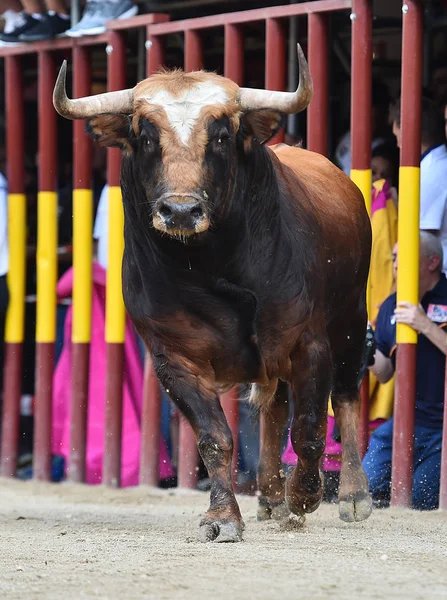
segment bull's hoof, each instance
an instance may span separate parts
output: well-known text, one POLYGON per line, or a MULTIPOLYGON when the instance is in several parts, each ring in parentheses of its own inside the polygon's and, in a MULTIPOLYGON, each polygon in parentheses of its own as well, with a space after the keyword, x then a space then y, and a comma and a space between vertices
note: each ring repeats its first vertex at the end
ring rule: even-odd
POLYGON ((305 487, 301 485, 297 485, 297 479, 293 477, 293 473, 287 481, 286 486, 286 500, 290 511, 296 515, 301 516, 307 513, 312 513, 320 506, 323 496, 323 476, 320 471, 320 477, 318 483, 318 487, 311 490, 305 489, 305 487))
POLYGON ((274 503, 267 498, 260 496, 258 500, 257 521, 263 521, 273 519, 273 520, 280 521, 290 516, 290 511, 285 500, 274 503))
POLYGON ((198 535, 198 540, 203 543, 208 542, 226 543, 231 542, 242 542, 242 535, 244 528, 244 524, 233 521, 203 520, 200 524, 198 535))
POLYGON ((354 522, 362 521, 368 518, 372 511, 372 499, 369 493, 362 490, 339 498, 339 515, 340 519, 346 522, 354 522))

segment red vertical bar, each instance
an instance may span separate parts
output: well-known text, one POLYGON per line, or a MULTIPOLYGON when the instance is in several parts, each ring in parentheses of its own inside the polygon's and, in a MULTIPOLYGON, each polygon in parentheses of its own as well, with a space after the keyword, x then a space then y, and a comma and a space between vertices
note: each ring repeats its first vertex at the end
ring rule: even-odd
POLYGON ((352 30, 352 67, 351 92, 351 168, 358 170, 371 170, 371 152, 372 118, 371 102, 372 94, 372 23, 371 0, 354 0, 352 16, 353 23, 352 30))
POLYGON ((185 35, 185 45, 184 68, 185 72, 199 70, 203 68, 203 57, 202 42, 199 31, 194 30, 186 30, 185 35))
POLYGON ((154 36, 149 33, 151 28, 149 25, 147 28, 147 41, 149 42, 146 47, 147 47, 147 77, 151 76, 154 73, 164 64, 164 39, 160 36, 154 36))
POLYGON ((225 39, 224 62, 224 75, 242 87, 244 76, 244 48, 243 33, 241 28, 235 25, 227 24, 225 27, 225 39))
MULTIPOLYGON (((241 28, 230 24, 225 25, 225 38, 224 75, 239 85, 243 85, 244 71, 244 52, 243 33, 241 28)), ((232 433, 233 443, 233 480, 236 484, 238 465, 239 404, 238 393, 238 389, 235 388, 221 396, 221 403, 229 426, 232 433)))
MULTIPOLYGON (((284 27, 281 21, 277 19, 270 18, 266 20, 266 39, 265 62, 265 86, 267 90, 285 91, 286 87, 286 75, 287 69, 286 46, 284 27)), ((283 142, 284 138, 284 132, 282 129, 269 143, 268 145, 283 142)))
POLYGON ((140 465, 140 471, 139 484, 144 485, 157 486, 159 482, 159 462, 161 433, 160 429, 161 409, 161 392, 159 382, 154 370, 151 358, 146 352, 143 395, 143 403, 141 427, 141 442, 140 465))
MULTIPOLYGON (((401 95, 401 129, 402 135, 400 161, 401 167, 419 167, 421 154, 421 132, 420 128, 421 116, 423 65, 423 4, 418 0, 406 0, 403 4, 403 13, 401 95)), ((392 492, 391 503, 395 506, 410 506, 412 502, 412 494, 416 379, 416 361, 417 343, 400 343, 397 348, 396 361, 396 384, 394 414, 392 467, 392 492)))
MULTIPOLYGON (((57 116, 52 104, 52 92, 55 81, 55 71, 53 58, 50 51, 41 51, 38 55, 38 134, 39 138, 38 143, 39 160, 38 183, 40 192, 55 192, 57 176, 57 116)), ((38 342, 36 349, 36 383, 34 429, 34 479, 47 481, 51 480, 51 444, 52 422, 52 383, 54 367, 54 342, 38 342)))
MULTIPOLYGON (((85 120, 75 120, 73 124, 74 130, 74 145, 73 149, 74 161, 74 179, 73 183, 75 189, 90 189, 91 185, 91 142, 89 137, 85 131, 85 120)), ((90 95, 91 89, 91 68, 90 53, 88 47, 78 46, 73 49, 73 88, 75 97, 81 97, 90 95)))
POLYGON ((440 488, 439 503, 439 508, 443 510, 447 510, 447 363, 446 365, 445 381, 444 404, 443 427, 441 461, 440 488))
MULTIPOLYGON (((352 72, 351 87, 351 169, 354 180, 360 187, 368 207, 371 197, 371 181, 370 176, 371 162, 372 110, 371 106, 372 94, 372 19, 371 0, 354 0, 353 4, 352 21, 352 37, 351 68, 352 72)), ((358 437, 361 456, 366 450, 369 439, 369 377, 367 373, 362 385, 361 391, 360 418, 358 437)))
POLYGON ((307 110, 307 149, 324 155, 328 155, 328 100, 329 96, 328 83, 328 18, 326 14, 318 13, 310 13, 308 19, 308 43, 309 65, 314 84, 314 94, 311 102, 307 110))
POLYGON ((190 424, 181 414, 179 426, 179 444, 178 467, 178 486, 182 488, 189 488, 193 489, 197 487, 198 469, 198 452, 196 438, 190 424))
POLYGON ((234 484, 236 483, 238 467, 238 454, 239 450, 238 446, 239 436, 239 407, 238 388, 236 387, 231 390, 220 397, 221 405, 232 434, 233 442, 233 458, 232 462, 233 480, 234 484))
MULTIPOLYGON (((6 140, 8 193, 24 194, 24 121, 23 80, 21 64, 21 58, 17 56, 5 57, 6 111, 6 140)), ((17 464, 20 409, 22 364, 22 342, 14 341, 5 344, 4 382, 3 399, 3 409, 1 435, 1 474, 5 477, 15 477, 17 464)))
MULTIPOLYGON (((108 81, 108 91, 116 91, 126 88, 126 71, 125 46, 123 36, 119 31, 112 31, 109 33, 108 56, 108 67, 107 71, 108 81)), ((121 151, 115 148, 108 148, 108 158, 107 181, 110 186, 120 186, 121 151)))
MULTIPOLYGON (((88 393, 90 344, 86 342, 72 342, 72 387, 70 429, 70 450, 69 465, 67 477, 69 481, 81 483, 85 481, 88 393)), ((81 190, 91 189, 91 142, 85 132, 85 121, 78 120, 73 123, 74 135, 73 154, 74 158, 73 173, 73 188, 81 190)), ((88 48, 79 46, 73 49, 73 84, 75 97, 82 97, 90 95, 91 85, 91 77, 90 54, 88 48)))
MULTIPOLYGON (((103 481, 106 486, 120 487, 121 475, 122 423, 123 405, 124 343, 107 343, 106 370, 106 405, 105 426, 106 432, 105 439, 103 481)), ((126 88, 125 46, 122 33, 112 30, 109 35, 108 56, 108 91, 114 91, 126 88)), ((116 148, 108 148, 108 162, 107 179, 109 186, 120 186, 121 151, 116 148)))

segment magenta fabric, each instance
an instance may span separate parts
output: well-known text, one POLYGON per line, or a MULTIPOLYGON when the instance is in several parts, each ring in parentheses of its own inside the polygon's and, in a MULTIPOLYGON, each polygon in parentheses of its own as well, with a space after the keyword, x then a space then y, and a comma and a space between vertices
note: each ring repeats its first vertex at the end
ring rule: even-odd
POLYGON ((390 197, 389 193, 390 191, 390 186, 388 182, 384 182, 382 189, 378 190, 377 188, 373 187, 372 192, 371 217, 373 216, 375 212, 381 209, 385 209, 387 201, 390 197))
MULTIPOLYGON (((91 337, 88 410, 86 482, 90 484, 98 484, 102 482, 103 449, 104 445, 106 353, 105 332, 105 314, 106 272, 98 263, 93 262, 92 324, 92 333, 91 337)), ((143 368, 138 349, 135 332, 130 320, 126 316, 124 381, 123 392, 123 428, 121 485, 124 487, 138 485, 139 476, 140 443, 143 379, 143 368)), ((53 385, 53 409, 52 450, 54 454, 63 455, 68 461, 69 451, 70 424, 71 372, 71 350, 72 306, 67 311, 64 329, 64 346, 54 374, 53 385)), ((160 441, 160 479, 172 477, 174 473, 164 440, 160 441)), ((73 286, 73 268, 62 276, 57 285, 57 293, 59 298, 71 297, 73 286)))
MULTIPOLYGON (((332 436, 335 424, 335 417, 328 415, 326 440, 326 444, 324 454, 323 471, 340 471, 342 447, 341 443, 335 441, 332 436)), ((289 465, 296 465, 298 457, 297 456, 293 449, 289 432, 288 440, 286 448, 282 456, 282 463, 289 465)), ((370 422, 369 427, 370 433, 385 421, 385 419, 377 419, 370 422)))

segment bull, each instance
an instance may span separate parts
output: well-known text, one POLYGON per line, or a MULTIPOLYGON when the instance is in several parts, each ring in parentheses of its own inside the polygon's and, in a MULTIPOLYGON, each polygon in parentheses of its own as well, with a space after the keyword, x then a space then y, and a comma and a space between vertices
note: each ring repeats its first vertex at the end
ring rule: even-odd
POLYGON ((251 401, 259 407, 264 421, 258 476, 260 520, 314 512, 320 504, 323 492, 321 465, 325 444, 328 402, 330 395, 343 446, 339 493, 339 517, 348 522, 364 520, 371 514, 372 505, 357 443, 359 403, 358 384, 367 320, 365 297, 371 246, 371 229, 362 194, 346 175, 321 155, 282 144, 265 146, 284 124, 285 115, 303 111, 311 101, 314 87, 305 57, 298 44, 299 86, 292 93, 242 88, 229 79, 210 72, 160 71, 129 89, 70 100, 65 90, 66 62, 62 66, 52 96, 56 110, 67 119, 87 119, 87 130, 101 146, 122 148, 121 183, 124 212, 123 296, 128 313, 149 351, 160 383, 191 425, 211 480, 210 506, 199 526, 199 540, 241 541, 244 524, 233 489, 231 468, 233 441, 218 395, 238 384, 251 384, 251 401), (299 461, 286 480, 282 470, 280 451, 283 432, 287 422, 289 385, 295 402, 290 436, 299 461))

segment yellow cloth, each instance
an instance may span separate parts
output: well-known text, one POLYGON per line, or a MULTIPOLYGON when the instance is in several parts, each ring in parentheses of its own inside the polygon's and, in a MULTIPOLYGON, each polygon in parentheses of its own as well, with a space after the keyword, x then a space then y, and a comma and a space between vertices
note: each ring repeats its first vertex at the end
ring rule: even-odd
MULTIPOLYGON (((392 251, 397 239, 397 211, 388 186, 384 179, 373 183, 372 215, 371 219, 372 231, 372 246, 370 271, 371 307, 370 321, 374 324, 381 304, 392 292, 394 280, 392 257, 392 251)), ((385 384, 380 384, 371 372, 369 376, 370 384, 370 421, 380 418, 387 419, 392 416, 393 409, 395 377, 385 384)))

